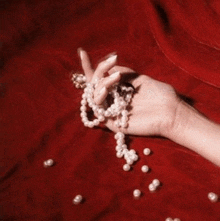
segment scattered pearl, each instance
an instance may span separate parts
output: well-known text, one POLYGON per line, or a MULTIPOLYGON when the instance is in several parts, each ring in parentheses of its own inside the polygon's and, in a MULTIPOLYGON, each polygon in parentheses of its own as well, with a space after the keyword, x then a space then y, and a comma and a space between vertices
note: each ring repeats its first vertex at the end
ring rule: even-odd
POLYGON ((172 221, 182 221, 178 218, 176 218, 172 221))
POLYGON ((151 152, 152 151, 148 148, 145 148, 143 151, 144 155, 149 155, 151 152))
POLYGON ((154 179, 152 182, 152 184, 156 187, 158 187, 160 185, 160 181, 158 179, 154 179))
POLYGON ((173 221, 173 219, 169 217, 168 218, 167 217, 165 221, 173 221))
POLYGON ((80 195, 76 195, 74 199, 73 200, 73 204, 77 205, 78 204, 82 202, 83 197, 80 195))
POLYGON ((218 200, 218 195, 212 192, 211 191, 208 195, 209 200, 212 202, 217 202, 218 200))
POLYGON ((147 173, 149 171, 149 167, 147 165, 143 165, 141 168, 141 169, 143 173, 147 173))
POLYGON ((130 169, 130 165, 129 164, 125 164, 123 167, 124 172, 125 171, 129 171, 130 169))
POLYGON ((136 198, 139 198, 141 195, 141 191, 139 189, 135 189, 133 192, 133 196, 136 198))
POLYGON ((151 192, 154 192, 156 190, 156 186, 151 183, 151 185, 150 183, 148 187, 151 192))
POLYGON ((44 162, 43 164, 45 168, 50 167, 54 165, 54 161, 51 159, 49 159, 45 161, 44 162))

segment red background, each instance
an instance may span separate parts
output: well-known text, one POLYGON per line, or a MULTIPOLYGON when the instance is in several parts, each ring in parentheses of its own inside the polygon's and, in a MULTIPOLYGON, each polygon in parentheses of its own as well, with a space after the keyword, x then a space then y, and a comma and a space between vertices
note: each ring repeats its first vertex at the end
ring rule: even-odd
POLYGON ((107 130, 85 128, 81 122, 79 112, 81 91, 74 88, 71 79, 70 70, 81 71, 79 59, 76 52, 78 47, 82 47, 90 53, 94 65, 110 52, 118 52, 118 64, 130 67, 142 74, 146 74, 156 79, 167 82, 175 87, 177 91, 193 100, 194 107, 211 119, 220 124, 220 2, 216 0, 157 0, 52 0, 27 1, 5 0, 1 3, 1 34, 0 112, 1 178, 1 220, 49 220, 53 221, 86 220, 164 220, 168 217, 177 217, 184 221, 215 221, 220 220, 220 202, 212 203, 207 198, 208 192, 214 192, 220 195, 220 169, 197 154, 164 138, 130 136, 130 147, 138 152, 140 159, 131 172, 125 172, 121 169, 125 161, 115 157, 115 141, 111 132, 107 130), (162 182, 161 188, 155 193, 149 193, 148 184, 156 177, 162 182), (82 194, 86 201, 76 206, 71 203, 76 194, 82 194), (133 199, 132 192, 136 187, 144 193, 139 200, 133 199), (43 168, 43 162, 50 158, 54 159, 55 165, 49 168, 43 168), (151 173, 143 174, 140 169, 146 163, 151 169, 151 173), (143 156, 143 150, 147 146, 154 152, 151 156, 143 156))

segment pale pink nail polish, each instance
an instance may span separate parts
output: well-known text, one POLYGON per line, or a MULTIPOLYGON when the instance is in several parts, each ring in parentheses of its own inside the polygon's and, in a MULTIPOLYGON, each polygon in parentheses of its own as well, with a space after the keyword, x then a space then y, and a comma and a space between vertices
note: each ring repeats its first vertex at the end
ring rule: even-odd
POLYGON ((117 55, 112 55, 114 56, 110 56, 106 61, 108 63, 112 63, 116 61, 117 57, 117 55))
POLYGON ((110 78, 117 78, 120 74, 120 72, 118 71, 110 75, 110 78))

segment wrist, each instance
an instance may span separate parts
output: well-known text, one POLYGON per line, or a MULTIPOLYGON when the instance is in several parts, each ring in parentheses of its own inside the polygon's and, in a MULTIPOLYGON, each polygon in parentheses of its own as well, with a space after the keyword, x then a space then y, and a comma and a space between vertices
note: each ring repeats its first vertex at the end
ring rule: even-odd
POLYGON ((169 125, 164 132, 165 137, 166 137, 176 142, 178 142, 179 139, 183 139, 185 132, 189 126, 192 118, 199 113, 191 106, 182 100, 179 100, 177 103, 173 116, 170 121, 169 125))

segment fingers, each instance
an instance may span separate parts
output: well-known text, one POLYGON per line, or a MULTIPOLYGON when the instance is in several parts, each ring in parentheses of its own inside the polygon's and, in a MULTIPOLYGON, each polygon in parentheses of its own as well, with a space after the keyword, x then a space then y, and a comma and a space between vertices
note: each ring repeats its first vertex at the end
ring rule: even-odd
POLYGON ((90 82, 94 74, 94 71, 93 71, 89 57, 86 51, 85 51, 81 48, 79 48, 78 51, 79 55, 81 60, 82 68, 85 74, 87 82, 90 82))
POLYGON ((99 92, 94 98, 94 102, 98 105, 101 105, 104 101, 106 98, 108 94, 108 91, 106 87, 103 87, 99 92))
POLYGON ((120 77, 120 72, 115 72, 115 73, 108 77, 104 78, 99 82, 97 87, 96 88, 94 94, 94 100, 97 105, 99 105, 103 103, 108 94, 108 88, 109 88, 116 83, 120 81, 121 75, 120 77))
POLYGON ((134 73, 135 71, 127 67, 122 66, 118 66, 116 65, 112 67, 108 72, 110 75, 116 72, 116 71, 120 71, 120 73, 134 73))
POLYGON ((117 55, 113 55, 111 56, 107 59, 103 61, 100 63, 99 64, 95 71, 93 76, 92 80, 93 84, 97 78, 98 79, 103 78, 105 73, 107 72, 116 64, 117 60, 117 55))

